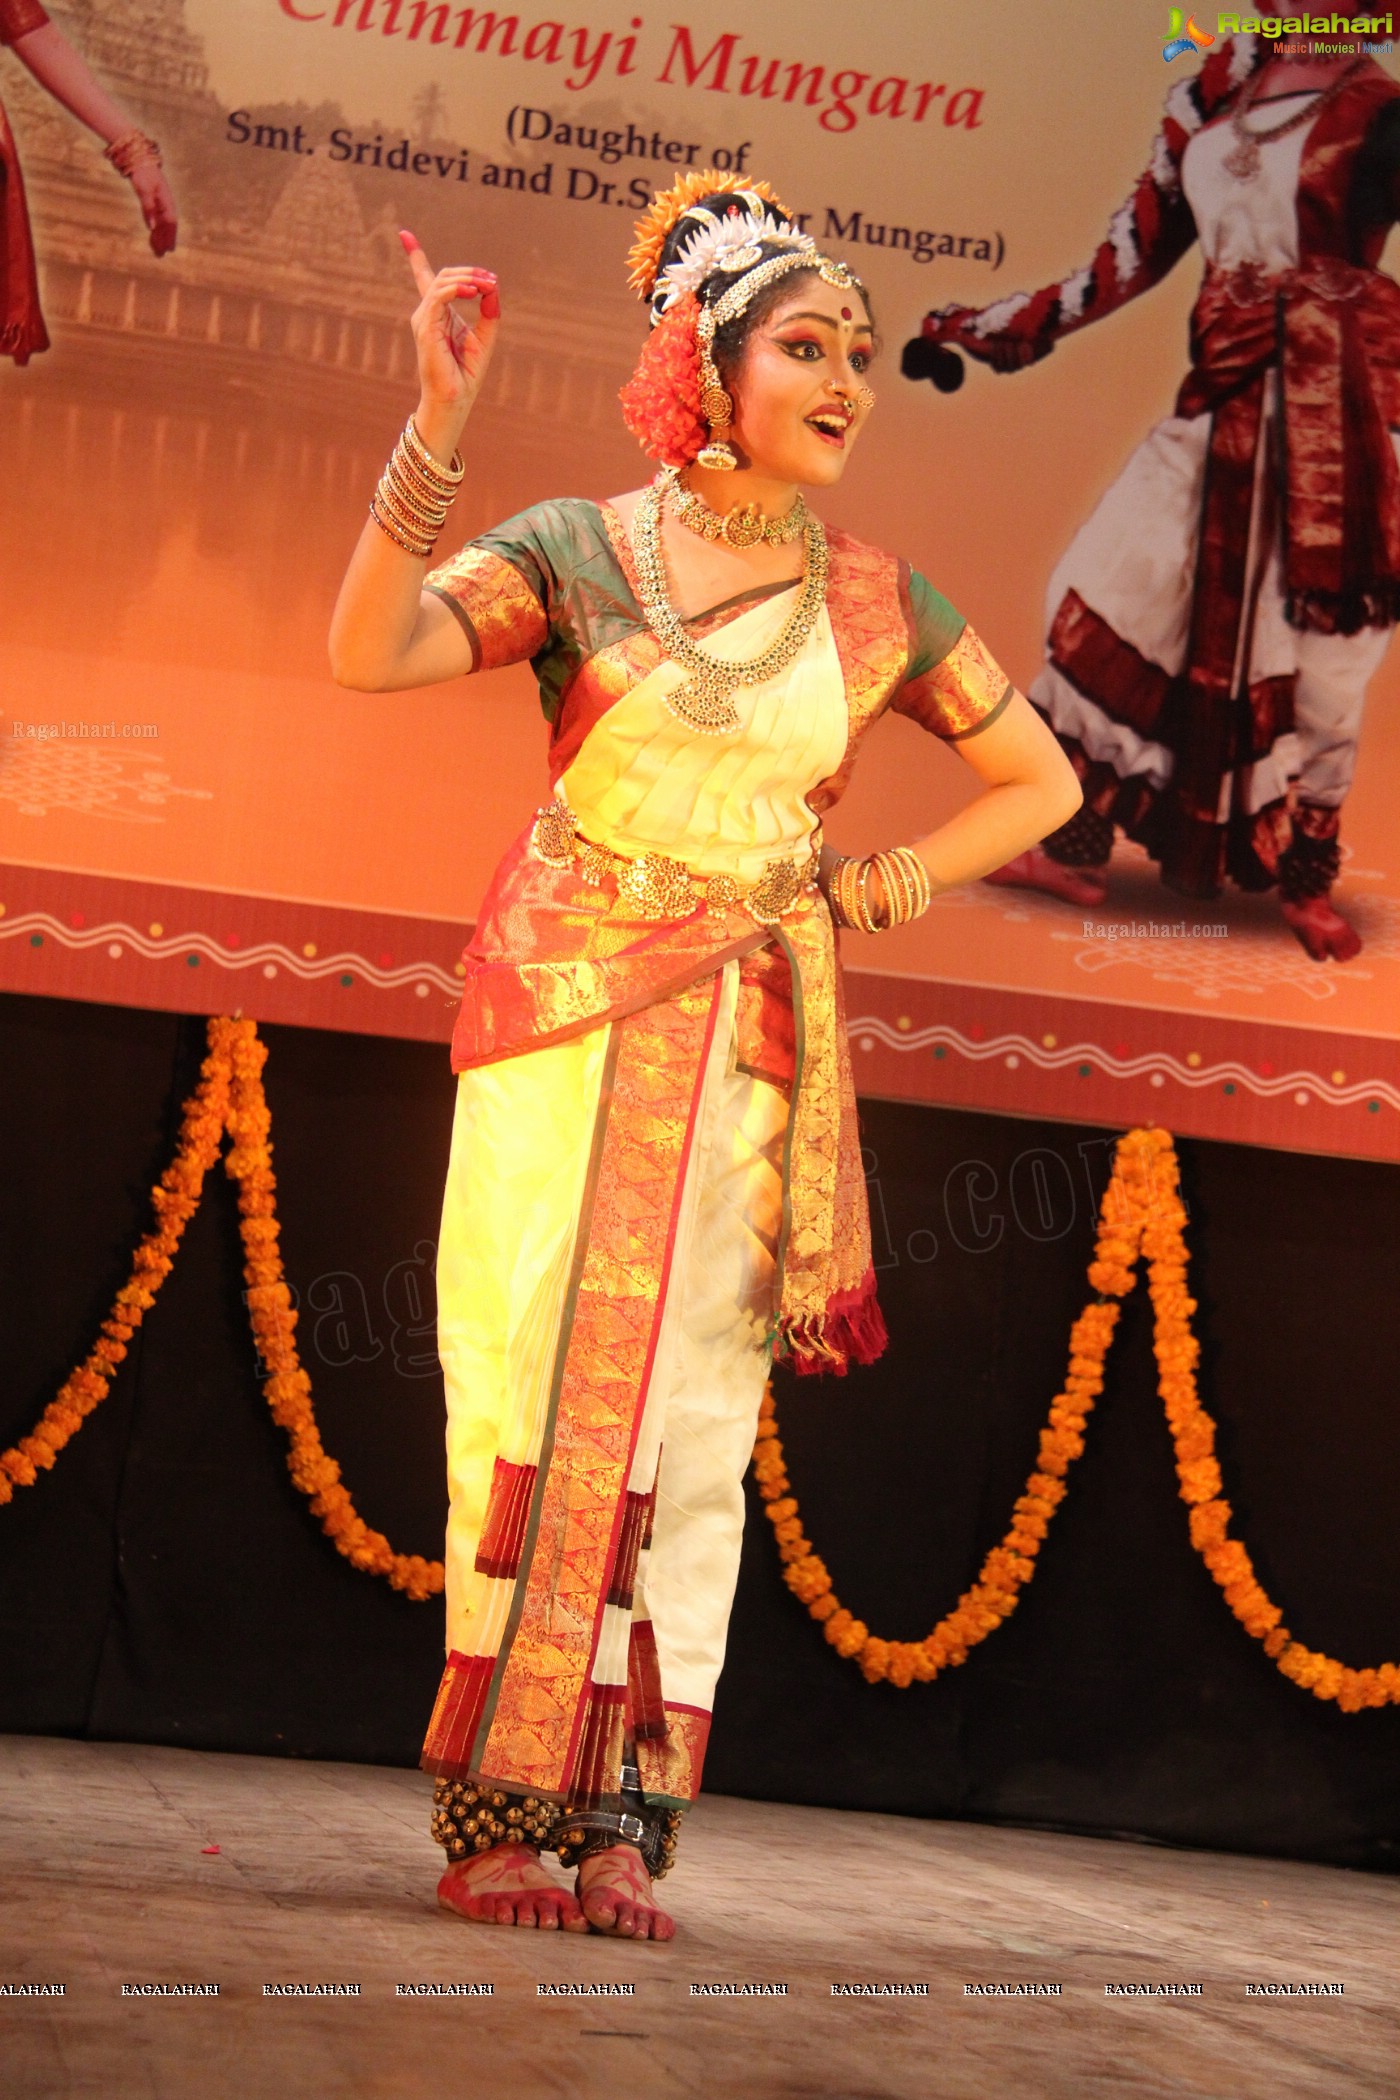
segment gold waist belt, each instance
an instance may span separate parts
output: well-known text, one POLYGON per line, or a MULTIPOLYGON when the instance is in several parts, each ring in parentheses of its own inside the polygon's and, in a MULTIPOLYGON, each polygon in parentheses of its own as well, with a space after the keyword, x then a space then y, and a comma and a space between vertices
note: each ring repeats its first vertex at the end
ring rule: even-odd
POLYGON ((575 817, 565 804, 557 801, 538 809, 531 834, 531 849, 545 864, 562 870, 577 862, 583 881, 596 886, 608 876, 616 877, 618 902, 634 916, 648 920, 683 919, 701 908, 722 913, 742 909, 760 924, 771 924, 782 918, 803 894, 816 888, 822 838, 818 827, 807 855, 769 860, 758 880, 746 883, 728 874, 706 876, 693 873, 683 861, 653 851, 629 857, 586 839, 578 830, 575 817))

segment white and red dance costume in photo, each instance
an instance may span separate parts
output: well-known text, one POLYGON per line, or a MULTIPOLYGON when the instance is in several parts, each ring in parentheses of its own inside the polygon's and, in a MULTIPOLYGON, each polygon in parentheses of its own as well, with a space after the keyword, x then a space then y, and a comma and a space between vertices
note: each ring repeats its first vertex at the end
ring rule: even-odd
POLYGON ((1225 879, 1299 900, 1325 894, 1339 870, 1339 815, 1353 776, 1366 687, 1385 651, 1400 604, 1400 287, 1375 267, 1400 206, 1400 86, 1369 59, 1330 97, 1316 90, 1257 102, 1249 129, 1262 134, 1316 102, 1317 117, 1258 147, 1256 172, 1243 174, 1230 114, 1271 47, 1241 35, 1172 88, 1150 163, 1091 262, 1059 283, 973 311, 947 307, 926 322, 925 333, 979 351, 999 336, 1039 354, 1153 286, 1197 240, 1207 268, 1191 321, 1191 366, 1172 413, 1151 431, 1070 545, 1048 585, 1048 662, 1029 692, 1066 747, 1086 792, 1083 809, 1044 844, 1062 864, 1095 867, 1108 861, 1116 826, 1147 847, 1172 889, 1207 898, 1225 879))
MULTIPOLYGON (((50 343, 41 309, 33 242, 18 153, 4 109, 0 103, 0 353, 24 365, 33 353, 47 349, 50 343)), ((37 0, 0 0, 0 44, 8 45, 47 24, 49 17, 37 0)))
MULTIPOLYGON (((795 659, 735 697, 742 722, 733 734, 700 734, 667 705, 686 676, 644 620, 632 550, 614 513, 588 501, 547 502, 470 544, 427 579, 466 625, 477 669, 530 660, 541 684, 555 797, 504 856, 479 914, 453 1046, 458 1098, 439 1250, 439 1321, 448 1410, 447 1664, 423 1753, 428 1771, 568 1808, 617 1813, 634 1762, 647 1808, 683 1809, 697 1795, 739 1561, 745 1471, 775 1343, 800 1369, 840 1371, 883 1347, 832 915, 811 878, 820 816, 842 793, 863 737, 887 706, 952 739, 985 727, 1009 697, 1009 683, 946 600, 898 560, 831 532, 825 606, 795 659)), ((791 611, 793 585, 753 589, 688 624, 711 652, 745 662, 765 651, 791 611)))

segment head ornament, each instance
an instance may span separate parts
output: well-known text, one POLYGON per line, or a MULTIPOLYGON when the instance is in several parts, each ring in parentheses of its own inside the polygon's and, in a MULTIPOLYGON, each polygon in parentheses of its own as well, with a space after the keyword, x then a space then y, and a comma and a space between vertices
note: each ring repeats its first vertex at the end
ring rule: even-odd
MULTIPOLYGON (((653 340, 666 357, 649 360, 658 370, 694 360, 695 387, 686 389, 685 411, 694 415, 700 432, 709 425, 709 442, 691 441, 683 456, 715 471, 738 464, 728 441, 734 408, 713 358, 716 332, 744 314, 755 295, 789 272, 807 268, 839 288, 864 289, 848 265, 824 256, 767 184, 709 169, 686 173, 670 190, 658 194, 641 220, 629 256, 629 283, 649 305, 653 340), (687 344, 670 341, 679 328, 687 344), (669 245, 672 258, 662 266, 669 245)), ((631 427, 641 436, 651 384, 647 354, 622 397, 631 427)), ((659 450, 643 435, 648 450, 679 464, 674 450, 659 450)))
POLYGON ((746 179, 713 169, 686 172, 669 190, 656 193, 645 215, 635 223, 635 240, 628 254, 629 285, 643 300, 651 301, 655 290, 663 252, 670 234, 692 207, 722 194, 744 199, 751 209, 762 211, 766 203, 773 205, 784 221, 791 223, 791 216, 767 182, 746 179))

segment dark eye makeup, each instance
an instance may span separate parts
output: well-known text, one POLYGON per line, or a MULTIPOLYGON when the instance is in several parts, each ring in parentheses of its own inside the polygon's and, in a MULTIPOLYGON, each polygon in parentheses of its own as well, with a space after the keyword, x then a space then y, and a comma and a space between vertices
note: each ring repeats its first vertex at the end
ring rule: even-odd
MULTIPOLYGON (((778 336, 773 339, 777 345, 790 355, 802 361, 810 362, 824 354, 824 346, 809 336, 790 338, 778 336)), ((862 372, 868 369, 874 352, 867 348, 860 348, 851 352, 849 360, 852 368, 862 372)))

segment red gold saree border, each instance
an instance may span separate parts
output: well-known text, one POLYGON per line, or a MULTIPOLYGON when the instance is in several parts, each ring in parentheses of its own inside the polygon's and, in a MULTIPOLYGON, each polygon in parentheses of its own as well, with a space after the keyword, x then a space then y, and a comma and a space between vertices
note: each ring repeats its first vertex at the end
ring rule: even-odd
POLYGON ((459 1779, 468 1775, 471 1749, 485 1702, 494 1663, 493 1656, 467 1656, 453 1650, 448 1656, 429 1724, 420 1761, 423 1769, 439 1777, 459 1779))
POLYGON ((647 1798, 683 1807, 690 1805, 698 1795, 711 1725, 711 1714, 698 1708, 667 1703, 664 1707, 666 1734, 658 1739, 636 1741, 636 1753, 642 1789, 647 1798))
POLYGON ((591 1678, 605 1603, 621 1541, 628 1472, 645 1408, 674 1249, 676 1225, 717 1008, 718 977, 616 1024, 617 1055, 595 1183, 584 1226, 578 1289, 561 1353, 552 1413, 512 1611, 478 1733, 474 1765, 504 1782, 545 1793, 569 1792, 587 1754, 589 1791, 611 1793, 619 1784, 621 1724, 598 1738, 598 1697, 591 1678))

